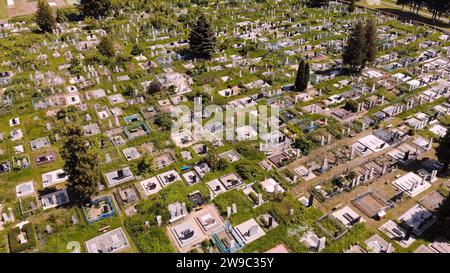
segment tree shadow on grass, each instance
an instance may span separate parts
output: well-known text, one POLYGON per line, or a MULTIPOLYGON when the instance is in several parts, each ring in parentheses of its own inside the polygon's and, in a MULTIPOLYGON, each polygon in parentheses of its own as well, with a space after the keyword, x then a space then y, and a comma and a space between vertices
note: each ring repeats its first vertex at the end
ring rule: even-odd
MULTIPOLYGON (((400 19, 411 20, 430 25, 435 26, 439 28, 445 28, 450 29, 450 24, 442 21, 433 21, 431 18, 425 17, 419 14, 414 14, 410 12, 407 10, 401 10, 389 8, 379 8, 378 10, 392 14, 400 17, 400 19)), ((444 19, 446 18, 442 19, 440 20, 446 20, 444 19)))

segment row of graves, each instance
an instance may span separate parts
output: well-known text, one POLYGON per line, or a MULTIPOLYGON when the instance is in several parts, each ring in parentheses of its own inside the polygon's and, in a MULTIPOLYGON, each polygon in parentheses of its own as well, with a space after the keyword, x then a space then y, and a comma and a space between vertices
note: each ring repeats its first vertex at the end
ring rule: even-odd
MULTIPOLYGON (((107 32, 103 29, 89 29, 84 22, 59 24, 49 39, 36 41, 25 51, 33 61, 30 69, 15 61, 5 60, 0 77, 0 86, 7 88, 17 75, 26 79, 23 88, 40 89, 38 96, 20 95, 15 99, 31 101, 34 111, 45 113, 46 133, 30 140, 22 116, 8 117, 10 128, 8 143, 13 143, 14 155, 1 156, 0 173, 27 168, 41 170, 42 185, 32 181, 18 185, 17 196, 25 213, 40 208, 47 210, 69 204, 69 196, 63 185, 68 177, 60 167, 52 168, 58 156, 56 147, 60 140, 54 120, 60 109, 73 109, 82 116, 83 130, 93 147, 99 138, 106 187, 113 189, 113 196, 99 197, 83 207, 87 222, 92 223, 116 214, 115 202, 130 215, 136 212, 134 206, 140 199, 157 193, 163 188, 176 181, 183 181, 189 185, 200 183, 210 167, 203 163, 178 171, 169 167, 176 159, 171 151, 155 151, 146 143, 139 146, 128 144, 134 140, 145 139, 152 131, 152 120, 158 112, 177 112, 179 106, 188 102, 193 89, 200 88, 210 95, 210 100, 239 109, 256 105, 265 100, 267 104, 276 105, 283 109, 318 98, 323 100, 303 107, 302 111, 311 114, 323 114, 326 118, 312 122, 303 120, 288 120, 309 132, 327 124, 329 117, 347 123, 356 119, 358 114, 389 103, 375 91, 380 87, 401 86, 411 91, 432 85, 403 109, 401 105, 387 106, 377 118, 387 115, 393 116, 420 104, 434 101, 448 94, 445 52, 437 50, 448 38, 440 37, 437 42, 429 40, 424 34, 409 37, 408 33, 390 25, 391 18, 382 15, 376 16, 382 25, 383 50, 391 53, 377 60, 377 67, 364 70, 362 78, 336 81, 330 90, 317 90, 311 85, 305 93, 293 95, 290 91, 297 67, 296 60, 298 55, 312 62, 312 85, 334 80, 339 73, 342 62, 338 55, 354 22, 368 14, 361 9, 352 15, 346 13, 346 6, 336 2, 315 11, 281 2, 272 9, 249 13, 253 8, 244 3, 240 8, 204 9, 213 16, 214 31, 220 42, 229 41, 230 48, 218 53, 207 64, 203 73, 197 74, 203 67, 180 52, 187 44, 185 26, 172 29, 158 29, 152 26, 150 13, 133 13, 125 24, 113 24, 110 34, 125 44, 137 43, 143 46, 144 52, 134 57, 124 66, 91 65, 85 62, 107 32), (162 173, 143 180, 132 172, 131 164, 148 152, 154 152, 156 168, 162 173), (421 56, 414 58, 400 58, 394 52, 397 44, 414 43, 420 41, 421 56), (168 97, 149 104, 146 91, 154 80, 168 91, 168 97), (334 107, 347 99, 365 99, 358 106, 357 114, 334 107), (126 165, 110 170, 108 163, 124 161, 126 165), (257 53, 245 53, 247 46, 257 44, 257 53), (389 77, 400 69, 407 69, 408 75, 399 73, 389 77), (209 75, 214 75, 214 81, 202 80, 209 75), (72 67, 76 59, 81 60, 79 67, 72 67), (136 79, 135 68, 144 74, 136 79), (367 84, 367 80, 376 80, 377 85, 367 84), (35 187, 44 189, 43 193, 37 193, 35 187), (51 70, 55 63, 59 71, 51 70)), ((179 251, 187 251, 210 235, 222 252, 235 252, 246 244, 264 235, 266 229, 275 226, 273 216, 262 217, 264 224, 258 219, 252 219, 233 227, 211 206, 188 214, 184 205, 178 202, 169 206, 170 218, 169 233, 179 251)), ((295 171, 300 179, 309 180, 326 172, 335 166, 393 147, 399 150, 392 158, 372 160, 356 171, 356 175, 344 176, 331 191, 355 187, 389 173, 396 160, 409 160, 410 156, 418 156, 409 147, 397 145, 403 137, 376 135, 361 139, 353 146, 336 148, 295 171)), ((293 139, 290 132, 277 120, 272 120, 278 130, 262 137, 260 150, 270 151, 268 159, 260 163, 266 171, 272 167, 282 168, 300 156, 300 152, 290 148, 293 139)), ((206 183, 213 197, 230 190, 242 190, 255 207, 264 203, 264 193, 281 193, 285 191, 274 178, 260 182, 263 192, 257 192, 254 184, 246 185, 234 172, 206 183)), ((87 252, 115 252, 130 246, 123 231, 120 227, 86 242, 87 252)), ((191 149, 199 154, 208 153, 206 146, 188 130, 171 136, 171 140, 178 148, 191 149)), ((2 27, 2 39, 31 31, 23 22, 2 27)), ((239 140, 249 139, 257 134, 256 126, 247 125, 234 130, 235 137, 239 140)), ((211 142, 220 144, 221 123, 206 128, 212 135, 211 142)), ((312 246, 322 249, 324 243, 310 234, 304 241, 312 246)), ((232 150, 220 155, 232 162, 239 160, 239 154, 232 150)), ((332 135, 326 133, 317 140, 323 146, 333 141, 332 135)), ((443 133, 440 127, 430 127, 434 132, 443 133)), ((180 14, 186 14, 188 10, 176 7, 180 14)), ((233 205, 226 214, 237 213, 233 205)), ((106 18, 104 22, 114 22, 112 18, 106 18)), ((0 135, 8 137, 6 130, 0 135)), ((207 116, 212 113, 199 113, 207 116)))
MULTIPOLYGON (((200 208, 188 213, 183 205, 179 203, 169 205, 171 223, 168 227, 170 237, 179 252, 188 252, 206 240, 211 240, 215 248, 210 247, 209 252, 218 251, 224 253, 233 253, 238 251, 250 243, 264 236, 268 230, 275 228, 278 224, 273 216, 268 213, 260 215, 256 218, 252 218, 237 225, 232 225, 229 220, 232 215, 238 213, 238 208, 235 202, 226 209, 226 215, 221 214, 213 204, 204 205, 200 208)), ((257 184, 261 187, 256 193, 255 183, 245 184, 236 174, 232 173, 213 180, 207 183, 210 193, 210 198, 213 199, 219 195, 232 190, 243 192, 251 202, 253 208, 261 205, 268 201, 262 196, 269 194, 280 194, 285 191, 275 179, 269 178, 257 184)))

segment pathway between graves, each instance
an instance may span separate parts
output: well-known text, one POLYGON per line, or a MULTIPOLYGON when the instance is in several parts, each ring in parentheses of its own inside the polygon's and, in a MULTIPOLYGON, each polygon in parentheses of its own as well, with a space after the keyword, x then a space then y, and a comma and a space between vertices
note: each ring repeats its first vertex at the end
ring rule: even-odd
MULTIPOLYGON (((378 152, 372 153, 366 156, 361 156, 354 159, 353 160, 332 168, 327 172, 308 181, 302 181, 298 182, 298 185, 291 189, 291 191, 295 197, 305 192, 311 187, 315 185, 319 182, 328 180, 337 175, 339 175, 347 171, 363 165, 368 162, 388 153, 397 146, 390 146, 383 150, 378 152)), ((357 136, 358 139, 362 136, 357 136)))

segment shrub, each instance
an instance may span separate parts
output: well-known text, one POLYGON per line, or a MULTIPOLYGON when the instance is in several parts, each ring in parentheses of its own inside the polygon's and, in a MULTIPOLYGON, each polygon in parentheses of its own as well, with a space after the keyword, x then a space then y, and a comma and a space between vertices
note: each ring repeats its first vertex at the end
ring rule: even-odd
POLYGON ((24 225, 21 230, 19 227, 18 227, 11 229, 8 234, 8 238, 11 252, 13 253, 17 253, 33 248, 36 244, 35 236, 35 232, 32 224, 30 223, 29 223, 24 225), (21 232, 21 231, 25 233, 26 235, 27 243, 21 244, 19 243, 17 238, 21 232))

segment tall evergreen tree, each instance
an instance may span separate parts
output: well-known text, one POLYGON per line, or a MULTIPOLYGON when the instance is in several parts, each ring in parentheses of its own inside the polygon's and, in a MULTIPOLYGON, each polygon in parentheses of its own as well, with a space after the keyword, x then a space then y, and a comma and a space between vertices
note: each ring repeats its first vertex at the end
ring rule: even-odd
POLYGON ((41 0, 39 0, 37 4, 37 10, 35 14, 35 18, 34 19, 36 23, 43 32, 51 32, 55 25, 56 21, 55 17, 51 8, 47 1, 41 0))
POLYGON ((366 48, 365 28, 360 20, 355 26, 348 40, 348 42, 344 49, 343 56, 343 61, 348 67, 350 73, 359 73, 363 67, 366 57, 366 53, 365 46, 366 48))
POLYGON ((113 42, 112 38, 108 35, 106 36, 101 37, 100 42, 97 47, 98 51, 103 55, 110 58, 115 56, 114 42, 113 42))
POLYGON ((295 91, 300 92, 304 91, 303 86, 305 74, 305 70, 306 64, 304 60, 301 60, 299 64, 295 81, 294 88, 295 86, 295 91))
POLYGON ((306 90, 308 86, 309 82, 310 72, 310 67, 308 62, 305 63, 303 78, 302 87, 303 90, 306 90))
POLYGON ((110 11, 111 11, 112 5, 111 0, 81 0, 80 3, 79 7, 83 15, 87 16, 91 16, 97 18, 101 16, 107 16, 110 11))
POLYGON ((192 29, 189 36, 189 44, 191 52, 194 57, 202 59, 210 59, 214 51, 216 40, 215 36, 213 32, 210 24, 207 20, 205 16, 201 14, 198 19, 195 25, 192 29))
POLYGON ((447 172, 450 164, 450 125, 447 125, 447 132, 445 136, 441 138, 436 149, 436 155, 439 161, 444 164, 444 173, 447 172))
POLYGON ((376 59, 376 57, 378 50, 378 45, 376 22, 373 18, 369 18, 366 23, 365 29, 366 45, 366 58, 364 64, 372 62, 376 59))
POLYGON ((68 191, 74 195, 75 201, 79 204, 89 201, 93 195, 97 192, 97 184, 101 183, 102 179, 102 176, 100 172, 99 160, 96 155, 88 150, 89 149, 87 145, 88 141, 84 135, 81 127, 77 125, 69 125, 66 130, 61 151, 61 155, 64 161, 64 170, 69 175, 68 184, 68 191))

